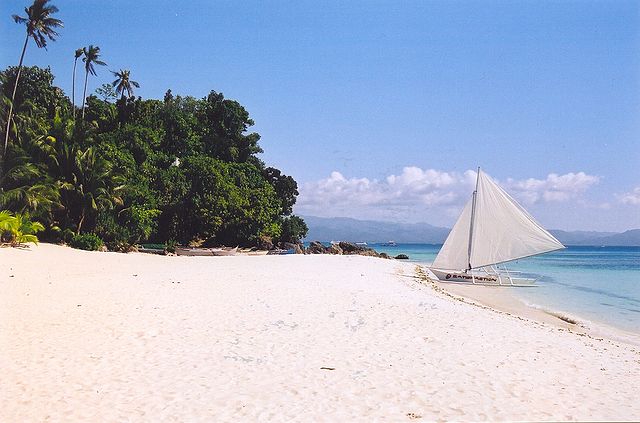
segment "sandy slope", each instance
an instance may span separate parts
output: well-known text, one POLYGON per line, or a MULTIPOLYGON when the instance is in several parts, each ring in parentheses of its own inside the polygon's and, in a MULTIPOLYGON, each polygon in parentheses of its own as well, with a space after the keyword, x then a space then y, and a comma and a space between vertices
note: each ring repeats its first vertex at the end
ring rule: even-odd
POLYGON ((415 281, 413 265, 373 258, 325 256, 203 257, 161 257, 138 254, 92 253, 43 244, 28 251, 0 248, 0 421, 223 421, 254 420, 337 421, 479 420, 640 419, 640 353, 635 346, 576 335, 560 328, 520 319, 453 300, 415 281))

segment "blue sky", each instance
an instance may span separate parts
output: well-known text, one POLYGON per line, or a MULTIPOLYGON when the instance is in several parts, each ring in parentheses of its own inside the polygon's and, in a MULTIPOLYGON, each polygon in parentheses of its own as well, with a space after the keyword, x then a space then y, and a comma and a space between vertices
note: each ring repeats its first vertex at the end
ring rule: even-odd
MULTIPOLYGON (((293 176, 301 186, 297 213, 404 221, 421 221, 450 226, 470 193, 470 171, 480 166, 503 185, 547 228, 619 231, 640 226, 640 2, 610 1, 479 1, 465 2, 389 1, 309 2, 299 1, 213 2, 53 0, 65 25, 58 40, 45 51, 29 44, 25 64, 50 65, 59 85, 69 93, 74 49, 90 44, 100 45, 109 69, 131 68, 132 78, 142 84, 136 95, 160 99, 169 87, 177 94, 201 97, 213 89, 244 104, 257 124, 253 129, 262 135, 263 160, 293 176)), ((7 0, 0 4, 0 68, 17 63, 25 30, 11 21, 10 14, 21 13, 27 1, 7 0)), ((105 68, 90 82, 90 90, 113 79, 105 68)))

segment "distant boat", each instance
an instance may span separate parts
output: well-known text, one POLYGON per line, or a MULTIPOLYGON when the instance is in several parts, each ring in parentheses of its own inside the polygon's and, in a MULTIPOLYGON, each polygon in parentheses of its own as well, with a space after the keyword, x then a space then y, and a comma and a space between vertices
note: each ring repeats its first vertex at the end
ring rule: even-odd
POLYGON ((356 242, 355 245, 362 246, 367 246, 369 245, 365 242, 356 242))
POLYGON ((514 277, 506 270, 498 270, 495 265, 565 248, 560 242, 547 231, 512 198, 487 175, 478 168, 475 190, 449 234, 432 265, 431 271, 442 281, 490 285, 503 285, 518 286, 533 285, 534 279, 514 277))
POLYGON ((394 241, 389 241, 381 244, 382 246, 393 247, 397 247, 397 243, 394 241))
POLYGON ((200 248, 180 247, 176 247, 175 249, 177 256, 232 256, 237 254, 238 247, 232 248, 200 248))
POLYGON ((233 256, 237 254, 238 248, 239 247, 230 248, 226 248, 222 247, 224 248, 213 248, 211 249, 212 255, 217 256, 233 256))
POLYGON ((290 250, 282 249, 272 249, 274 250, 269 250, 267 255, 285 255, 290 254, 290 250))
POLYGON ((175 246, 175 251, 178 256, 213 256, 211 249, 207 248, 199 248, 183 247, 179 247, 175 246))

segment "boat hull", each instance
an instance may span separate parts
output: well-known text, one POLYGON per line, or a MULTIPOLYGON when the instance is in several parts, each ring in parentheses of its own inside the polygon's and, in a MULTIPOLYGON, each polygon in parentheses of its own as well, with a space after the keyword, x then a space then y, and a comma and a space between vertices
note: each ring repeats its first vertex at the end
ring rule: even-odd
POLYGON ((480 285, 503 286, 532 286, 536 283, 534 279, 515 277, 505 274, 499 273, 477 272, 460 272, 430 268, 431 272, 437 277, 439 281, 444 282, 458 283, 480 285))
POLYGON ((178 256, 214 256, 211 250, 207 248, 193 248, 175 247, 175 251, 178 256))
POLYGON ((222 248, 220 249, 211 249, 211 251, 212 255, 217 256, 233 256, 237 254, 238 249, 236 246, 235 248, 229 249, 222 248))

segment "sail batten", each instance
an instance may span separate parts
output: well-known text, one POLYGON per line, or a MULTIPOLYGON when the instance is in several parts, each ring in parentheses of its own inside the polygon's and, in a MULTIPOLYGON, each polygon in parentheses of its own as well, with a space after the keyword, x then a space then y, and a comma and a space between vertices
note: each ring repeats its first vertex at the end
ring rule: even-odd
POLYGON ((508 194, 484 173, 478 170, 476 190, 456 222, 434 262, 433 267, 444 269, 458 270, 471 269, 507 262, 564 248, 564 246, 547 231, 508 194))

